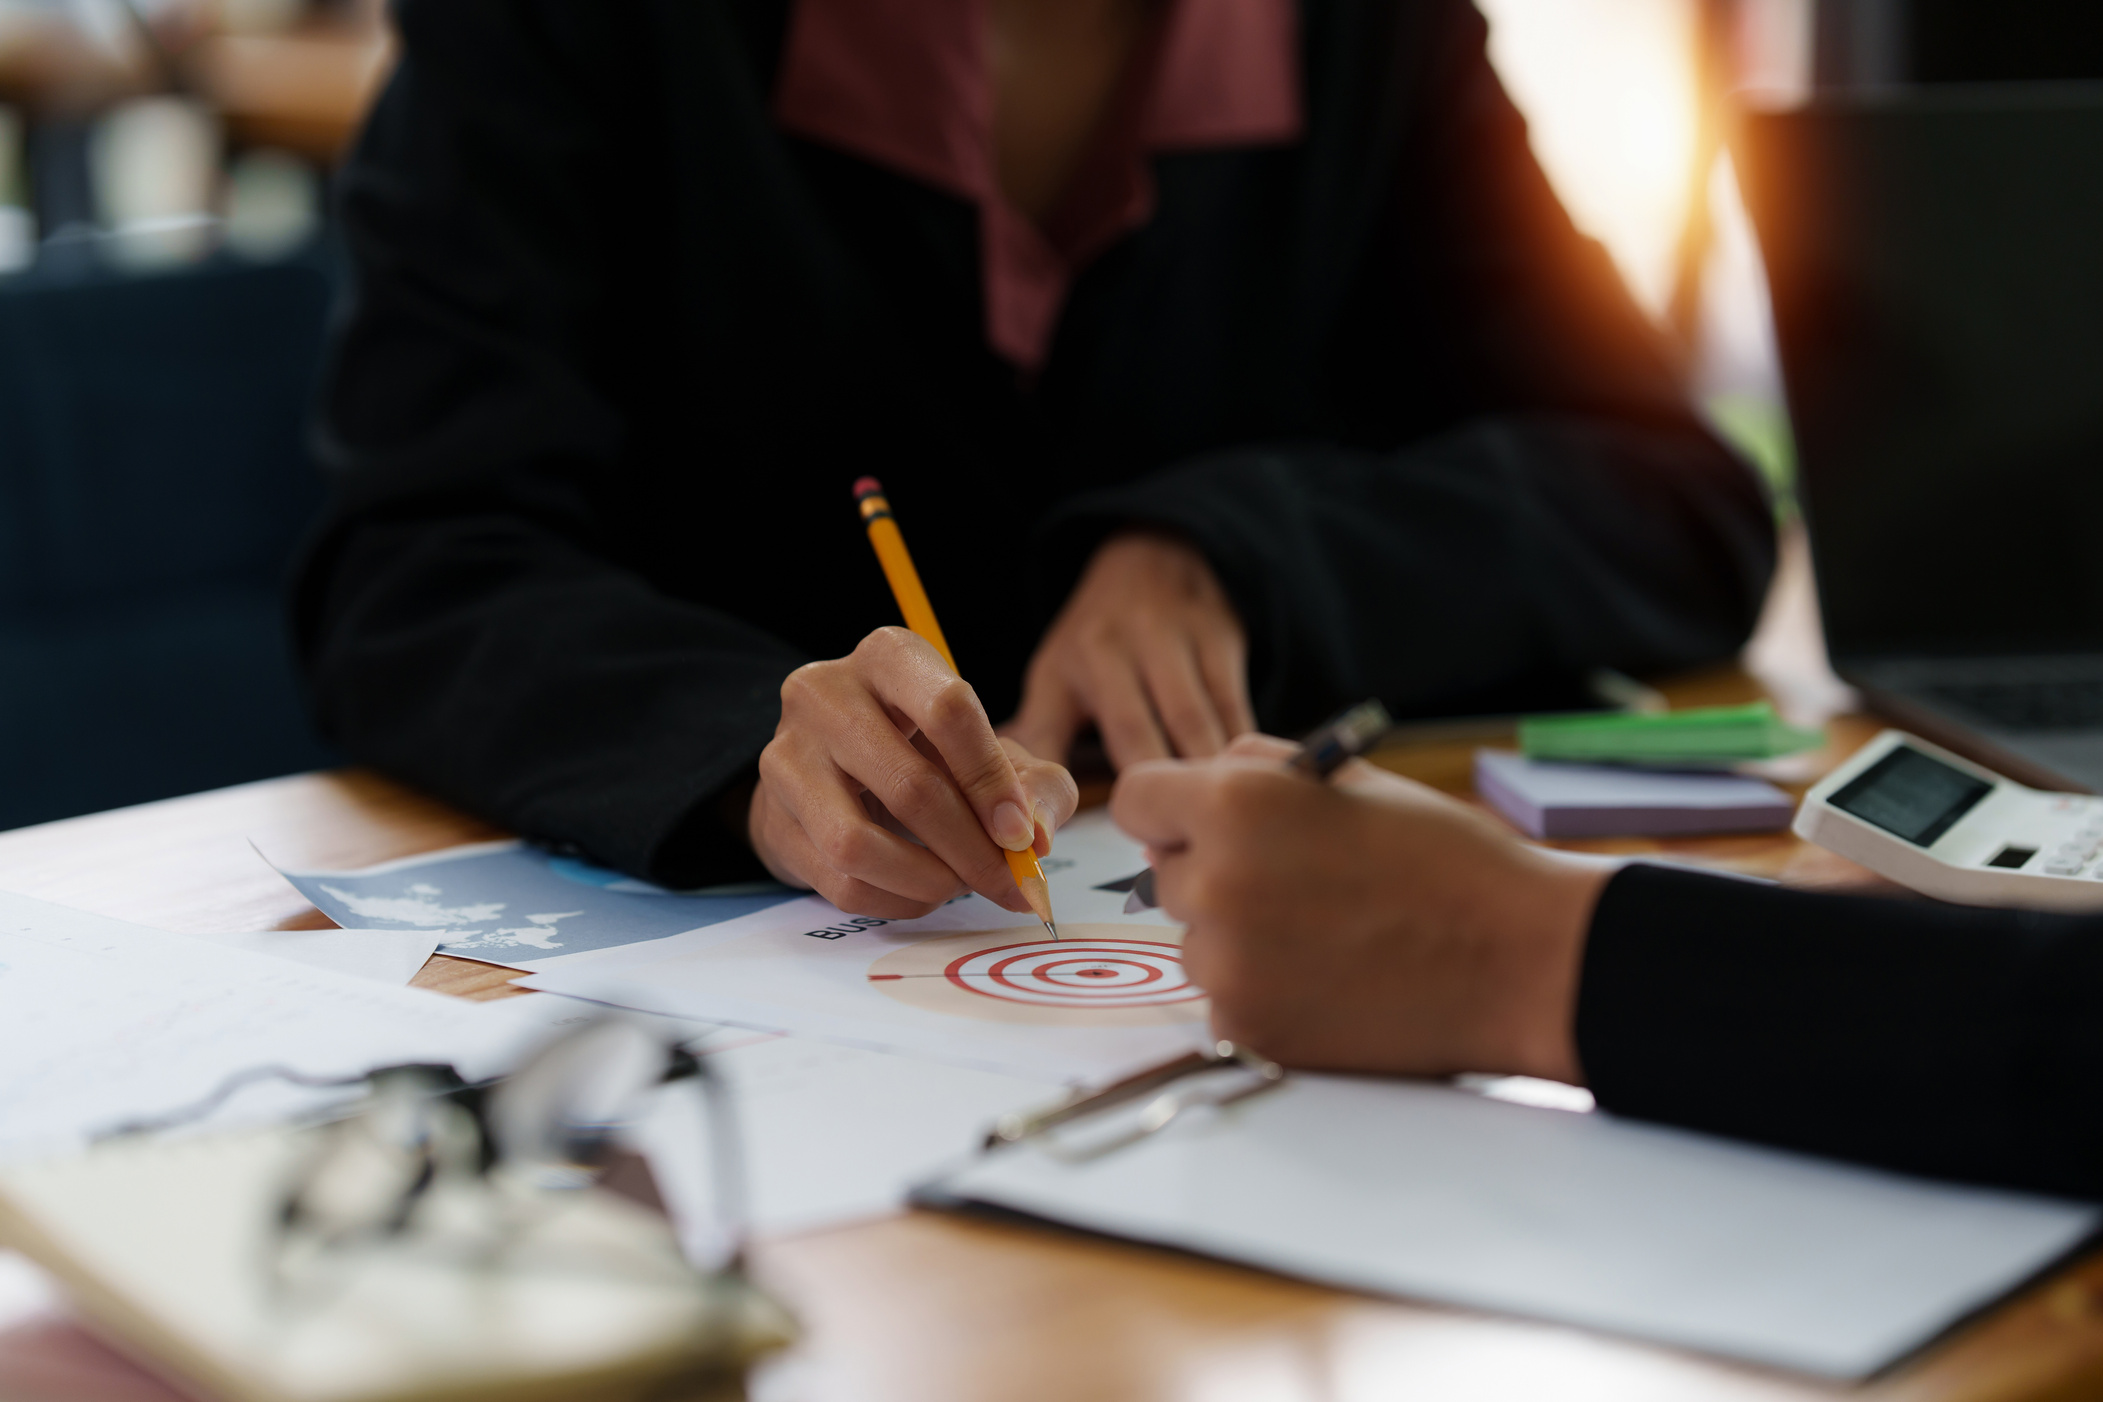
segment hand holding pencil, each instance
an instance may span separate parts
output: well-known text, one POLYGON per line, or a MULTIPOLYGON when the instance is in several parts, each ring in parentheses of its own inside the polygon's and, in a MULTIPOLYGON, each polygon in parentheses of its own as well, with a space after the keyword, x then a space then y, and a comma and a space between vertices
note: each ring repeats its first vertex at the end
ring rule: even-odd
POLYGON ((1049 920, 1049 906, 1037 912, 1019 884, 1078 805, 1078 789, 1063 766, 1038 759, 1016 741, 999 738, 972 688, 957 674, 923 592, 910 605, 902 594, 899 602, 913 628, 876 629, 847 657, 802 666, 783 684, 781 722, 765 751, 746 819, 755 853, 779 880, 816 891, 850 913, 898 919, 925 914, 968 888, 1014 912, 1049 920))

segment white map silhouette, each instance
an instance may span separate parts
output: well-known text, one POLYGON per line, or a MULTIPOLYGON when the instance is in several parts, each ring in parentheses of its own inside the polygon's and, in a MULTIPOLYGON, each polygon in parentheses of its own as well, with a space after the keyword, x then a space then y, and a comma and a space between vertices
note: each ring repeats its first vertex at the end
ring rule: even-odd
POLYGON ((506 908, 505 902, 486 902, 455 906, 441 905, 442 888, 420 881, 409 886, 405 894, 394 896, 363 895, 323 883, 320 888, 342 903, 357 917, 383 923, 405 924, 423 928, 445 928, 447 945, 457 948, 485 947, 558 949, 556 922, 586 913, 578 911, 527 914, 525 926, 482 930, 460 927, 498 920, 506 908))

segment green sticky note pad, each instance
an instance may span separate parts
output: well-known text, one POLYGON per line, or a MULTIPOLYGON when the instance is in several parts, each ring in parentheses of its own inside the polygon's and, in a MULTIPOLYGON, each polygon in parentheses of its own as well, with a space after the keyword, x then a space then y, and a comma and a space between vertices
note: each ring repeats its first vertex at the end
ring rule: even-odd
POLYGON ((1791 754, 1818 747, 1824 740, 1823 732, 1784 723, 1768 701, 1743 705, 1699 708, 1659 714, 1606 713, 1545 716, 1522 720, 1519 729, 1520 748, 1528 758, 1675 767, 1715 767, 1791 754))

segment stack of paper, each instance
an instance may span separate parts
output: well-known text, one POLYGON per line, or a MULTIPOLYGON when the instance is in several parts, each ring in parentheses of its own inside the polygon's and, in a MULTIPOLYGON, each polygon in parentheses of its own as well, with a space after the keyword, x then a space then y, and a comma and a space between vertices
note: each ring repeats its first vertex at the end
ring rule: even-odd
MULTIPOLYGON (((200 1102, 231 1076, 277 1065, 314 1077, 356 1076, 375 1066, 420 1061, 451 1062, 470 1078, 496 1074, 538 1041, 589 1020, 598 1010, 572 1000, 537 995, 477 1003, 378 982, 0 893, 0 1161, 64 1153, 123 1123, 163 1116, 200 1102)), ((706 1050, 738 1092, 752 1172, 755 1222, 765 1231, 801 1229, 881 1214, 899 1207, 910 1184, 933 1166, 968 1150, 998 1116, 1043 1093, 1042 1082, 860 1050, 716 1029, 681 1019, 666 1028, 706 1050)), ((661 1163, 662 1188, 685 1228, 700 1233, 710 1217, 704 1133, 686 1096, 668 1093, 639 1133, 661 1163)), ((263 1123, 345 1098, 351 1091, 302 1089, 281 1081, 259 1080, 197 1126, 263 1123)))
POLYGON ((1475 754, 1476 793, 1521 830, 1538 839, 1776 831, 1788 827, 1795 805, 1787 793, 1761 780, 1722 773, 1675 773, 1643 769, 1534 760, 1517 754, 1484 749, 1475 754))

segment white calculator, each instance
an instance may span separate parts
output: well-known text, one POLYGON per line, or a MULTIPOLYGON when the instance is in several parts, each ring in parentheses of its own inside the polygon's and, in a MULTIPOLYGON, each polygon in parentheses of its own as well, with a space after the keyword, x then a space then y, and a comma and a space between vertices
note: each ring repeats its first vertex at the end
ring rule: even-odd
POLYGON ((1914 890, 1955 903, 2072 911, 2103 910, 2103 797, 2031 789, 1909 734, 1887 729, 1806 794, 1793 825, 1796 834, 1914 890))

